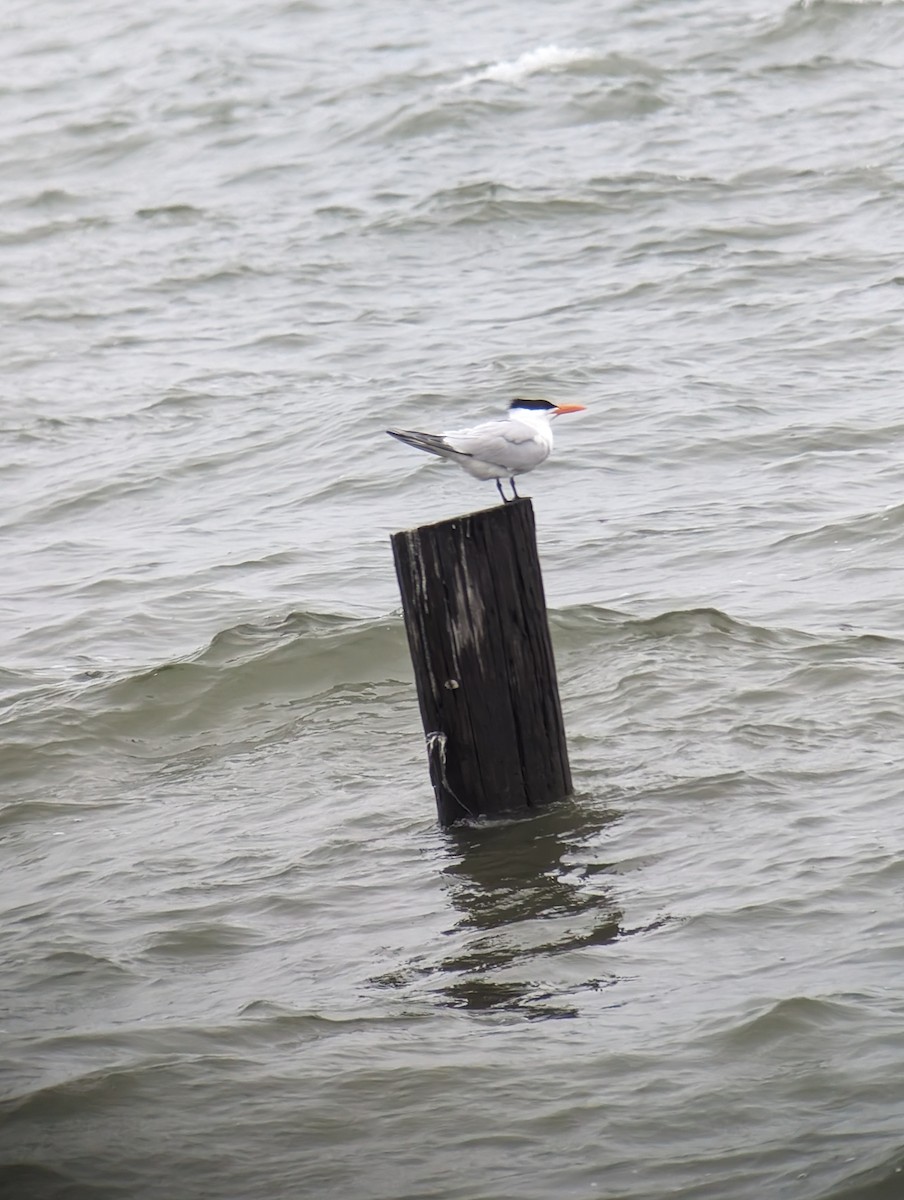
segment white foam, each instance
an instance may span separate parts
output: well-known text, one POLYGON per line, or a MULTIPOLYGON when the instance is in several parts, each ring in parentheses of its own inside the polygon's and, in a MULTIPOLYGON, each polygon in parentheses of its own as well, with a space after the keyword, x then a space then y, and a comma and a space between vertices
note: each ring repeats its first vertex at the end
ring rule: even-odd
POLYGON ((596 56, 594 52, 586 49, 563 48, 555 45, 549 45, 526 52, 513 61, 501 61, 479 71, 467 74, 450 87, 455 88, 465 88, 479 82, 487 81, 516 84, 530 75, 593 60, 596 56))

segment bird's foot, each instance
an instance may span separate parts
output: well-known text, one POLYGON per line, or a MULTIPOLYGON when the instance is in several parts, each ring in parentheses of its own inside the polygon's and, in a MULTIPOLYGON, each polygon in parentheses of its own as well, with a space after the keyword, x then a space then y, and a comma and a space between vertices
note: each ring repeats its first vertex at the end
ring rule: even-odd
POLYGON ((498 477, 496 481, 497 488, 504 504, 514 503, 516 501, 522 499, 516 488, 514 478, 510 478, 509 482, 511 486, 513 495, 510 497, 506 497, 501 481, 498 477))

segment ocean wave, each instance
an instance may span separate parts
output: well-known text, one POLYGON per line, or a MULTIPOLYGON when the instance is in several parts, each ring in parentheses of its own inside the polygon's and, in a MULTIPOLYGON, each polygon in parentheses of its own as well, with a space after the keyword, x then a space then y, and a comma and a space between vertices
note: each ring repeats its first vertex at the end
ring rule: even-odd
POLYGON ((213 957, 221 960, 225 955, 240 954, 257 943, 259 936, 255 930, 222 920, 211 920, 206 922, 200 921, 185 923, 152 935, 143 947, 143 953, 148 959, 175 960, 189 959, 196 960, 213 957))
POLYGON ((20 1161, 0 1164, 0 1195, 15 1200, 128 1200, 130 1192, 125 1186, 106 1184, 95 1182, 87 1183, 75 1173, 69 1173, 32 1162, 20 1161))
POLYGON ((22 246, 41 241, 45 241, 60 235, 70 236, 91 229, 111 228, 112 222, 103 217, 67 215, 54 220, 42 220, 9 232, 0 232, 0 246, 22 246))
POLYGON ((587 48, 565 48, 552 44, 523 53, 514 60, 499 61, 465 75, 454 83, 447 85, 449 90, 465 89, 484 81, 510 84, 518 84, 533 74, 554 71, 566 71, 575 67, 598 63, 600 59, 596 52, 587 48))
POLYGON ((414 229, 419 227, 477 225, 505 222, 521 223, 539 221, 556 223, 567 218, 599 216, 602 202, 592 194, 572 192, 550 187, 517 188, 492 179, 486 179, 436 191, 418 202, 409 210, 398 210, 373 222, 371 229, 414 229))
POLYGON ((135 671, 86 671, 63 682, 29 690, 9 699, 3 717, 4 737, 0 752, 0 773, 8 779, 30 777, 74 755, 114 750, 130 758, 166 758, 208 745, 272 737, 275 730, 294 725, 304 704, 318 697, 331 697, 338 705, 367 686, 410 674, 403 622, 397 617, 366 619, 328 613, 294 612, 268 621, 239 624, 217 633, 206 646, 192 655, 135 671))
POLYGON ((892 31, 876 29, 870 19, 872 13, 902 9, 901 0, 795 0, 776 21, 771 22, 758 40, 765 44, 776 44, 803 35, 806 40, 801 42, 801 48, 810 60, 831 51, 848 61, 864 46, 858 47, 858 34, 862 33, 869 46, 879 51, 892 31), (821 43, 814 39, 820 34, 829 40, 821 43))
POLYGON ((776 547, 797 546, 827 546, 836 547, 843 545, 862 548, 865 552, 873 553, 875 540, 881 537, 887 545, 890 541, 898 542, 904 532, 904 504, 899 504, 878 512, 859 513, 842 520, 835 520, 814 528, 784 536, 774 543, 776 547))
POLYGON ((727 1048, 734 1053, 751 1051, 785 1039, 799 1039, 811 1032, 836 1028, 840 1025, 858 1026, 863 1020, 862 1003, 851 1003, 835 997, 819 997, 795 996, 770 1002, 761 1012, 735 1024, 724 1034, 722 1039, 727 1048))
POLYGON ((533 110, 537 99, 525 85, 536 76, 566 78, 569 82, 556 90, 556 102, 562 107, 558 119, 569 125, 640 115, 662 106, 666 101, 658 89, 665 72, 646 61, 587 48, 570 49, 551 45, 523 53, 519 58, 481 65, 450 81, 448 72, 438 71, 382 79, 384 105, 378 106, 369 120, 339 134, 339 140, 352 142, 430 137, 447 130, 477 130, 490 122, 533 110))
POLYGON ((699 608, 670 610, 649 616, 641 617, 592 605, 581 605, 550 613, 550 626, 562 646, 567 649, 585 646, 594 633, 607 640, 628 636, 633 639, 653 640, 698 641, 703 640, 777 646, 797 644, 808 636, 797 631, 758 625, 735 618, 715 608, 699 608))
MULTIPOLYGON (((402 702, 415 722, 416 702, 404 624, 399 613, 370 619, 329 612, 297 611, 270 619, 233 625, 216 633, 205 646, 186 656, 134 670, 95 667, 52 682, 14 676, 1 713, 4 735, 0 751, 0 771, 7 780, 33 783, 4 806, 0 822, 49 815, 73 796, 38 786, 42 775, 71 771, 78 759, 116 759, 124 768, 151 760, 167 768, 224 753, 247 752, 260 745, 371 711, 375 705, 389 712, 402 702)), ((824 694, 869 684, 878 671, 900 670, 901 641, 848 630, 820 634, 747 622, 715 608, 673 609, 645 616, 585 603, 548 613, 563 695, 598 695, 617 705, 612 722, 655 721, 658 707, 681 703, 691 712, 708 705, 741 706, 739 732, 746 743, 757 736, 758 722, 750 715, 762 701, 774 708, 782 696, 806 696, 816 687, 824 694), (746 662, 758 673, 747 691, 725 695, 714 675, 725 666, 746 662)))
POLYGON ((890 1157, 885 1157, 870 1168, 855 1171, 844 1181, 821 1193, 816 1200, 899 1200, 904 1189, 904 1152, 897 1151, 890 1157))
MULTIPOLYGON (((368 231, 407 231, 431 227, 501 223, 547 222, 555 225, 583 220, 588 226, 613 213, 657 212, 678 199, 705 204, 725 195, 731 188, 731 181, 704 174, 687 175, 641 171, 599 175, 583 181, 569 180, 520 186, 495 176, 437 189, 409 204, 397 203, 391 210, 374 218, 367 226, 368 231)), ((616 94, 573 99, 573 117, 579 121, 603 118, 608 107, 614 116, 622 113, 626 102, 638 112, 660 102, 644 87, 639 86, 628 96, 623 88, 616 94)), ((675 235, 644 247, 666 253, 683 253, 688 248, 676 242, 675 235)), ((434 117, 416 117, 431 129, 434 117)))
POLYGON ((903 0, 795 0, 794 9, 825 11, 843 11, 849 9, 867 9, 900 8, 903 0))

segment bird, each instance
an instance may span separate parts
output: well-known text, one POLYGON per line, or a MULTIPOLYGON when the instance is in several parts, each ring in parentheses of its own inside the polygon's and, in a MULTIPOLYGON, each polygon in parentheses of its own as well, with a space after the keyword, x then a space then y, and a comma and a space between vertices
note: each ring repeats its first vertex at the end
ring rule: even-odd
POLYGON ((515 485, 515 477, 531 470, 547 459, 554 445, 550 420, 561 415, 585 410, 585 406, 577 404, 557 404, 545 399, 515 398, 511 403, 506 417, 481 423, 469 428, 437 434, 399 429, 385 430, 389 435, 410 446, 455 462, 471 475, 482 481, 494 480, 504 504, 521 499, 515 485), (502 485, 502 479, 509 479, 513 495, 507 498, 502 485))

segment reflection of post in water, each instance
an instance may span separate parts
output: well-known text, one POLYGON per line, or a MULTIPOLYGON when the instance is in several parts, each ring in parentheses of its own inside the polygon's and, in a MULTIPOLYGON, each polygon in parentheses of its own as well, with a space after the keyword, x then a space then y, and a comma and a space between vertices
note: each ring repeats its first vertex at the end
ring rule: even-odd
POLYGON ((599 958, 593 963, 591 979, 586 976, 586 963, 577 958, 565 964, 559 956, 611 943, 621 934, 620 917, 607 878, 608 864, 597 862, 596 836, 617 817, 612 812, 589 812, 569 800, 550 807, 534 818, 477 827, 458 826, 446 835, 454 860, 443 871, 449 882, 452 903, 461 916, 451 933, 460 947, 442 960, 441 969, 456 977, 442 989, 452 1003, 475 1009, 517 1009, 538 1015, 570 1015, 574 1008, 548 1002, 611 985, 615 977, 599 969, 599 958))

